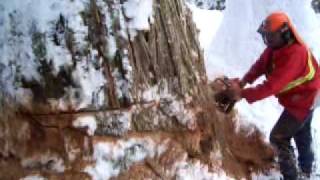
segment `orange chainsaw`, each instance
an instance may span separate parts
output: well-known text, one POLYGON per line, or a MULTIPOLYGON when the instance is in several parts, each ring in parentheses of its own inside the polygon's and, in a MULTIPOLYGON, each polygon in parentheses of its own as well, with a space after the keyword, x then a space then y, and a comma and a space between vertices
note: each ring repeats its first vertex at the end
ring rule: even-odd
POLYGON ((221 112, 227 113, 227 114, 231 112, 234 106, 237 101, 235 100, 233 91, 230 89, 232 81, 232 80, 225 76, 215 79, 213 82, 214 85, 213 90, 214 88, 217 93, 214 96, 215 101, 218 108, 221 112))

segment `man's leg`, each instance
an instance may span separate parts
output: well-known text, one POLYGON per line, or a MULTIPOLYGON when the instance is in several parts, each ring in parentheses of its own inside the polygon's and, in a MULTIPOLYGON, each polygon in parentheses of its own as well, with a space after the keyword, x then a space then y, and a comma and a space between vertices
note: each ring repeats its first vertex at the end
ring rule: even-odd
POLYGON ((280 117, 278 121, 273 128, 270 135, 270 141, 276 148, 278 155, 280 167, 280 170, 285 180, 296 180, 297 178, 297 171, 293 149, 290 143, 291 138, 296 134, 301 127, 303 123, 299 122, 299 121, 285 110, 284 110, 280 117))
POLYGON ((312 170, 312 164, 314 160, 314 155, 311 146, 312 141, 311 128, 312 116, 313 112, 310 112, 310 113, 307 118, 304 122, 303 127, 294 135, 294 139, 298 150, 298 155, 299 153, 298 159, 299 165, 302 171, 303 172, 308 175, 310 175, 312 170))

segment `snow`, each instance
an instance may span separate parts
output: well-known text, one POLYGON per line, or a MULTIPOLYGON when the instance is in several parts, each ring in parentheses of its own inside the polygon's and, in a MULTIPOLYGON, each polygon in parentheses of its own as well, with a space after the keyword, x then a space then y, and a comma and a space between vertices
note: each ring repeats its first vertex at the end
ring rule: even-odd
POLYGON ((147 88, 145 91, 144 90, 141 96, 143 100, 144 101, 148 102, 149 101, 155 100, 159 100, 161 95, 162 94, 158 94, 158 92, 157 92, 159 88, 156 84, 155 86, 147 88))
POLYGON ((195 4, 196 6, 202 9, 208 9, 212 10, 215 9, 220 10, 225 9, 225 0, 187 0, 187 2, 195 4))
POLYGON ((210 46, 210 44, 212 40, 215 36, 221 23, 223 20, 223 14, 221 11, 215 10, 209 10, 201 9, 197 8, 194 4, 189 4, 188 2, 188 6, 191 10, 193 14, 193 19, 196 24, 197 28, 200 30, 199 39, 201 47, 206 51, 210 46), (209 19, 209 24, 208 22, 209 19))
MULTIPOLYGON (((82 59, 82 60, 78 62, 76 67, 76 71, 74 71, 72 75, 76 82, 78 82, 81 88, 82 95, 81 98, 82 98, 81 103, 75 105, 77 109, 81 109, 89 106, 93 104, 98 107, 101 106, 107 102, 105 102, 104 91, 104 86, 107 82, 105 78, 105 76, 103 72, 103 68, 96 69, 93 63, 88 63, 86 59, 82 59)), ((95 62, 101 65, 102 61, 101 59, 97 60, 95 59, 94 55, 97 53, 96 50, 92 50, 92 56, 94 56, 89 59, 92 61, 97 61, 95 62)))
MULTIPOLYGON (((0 7, 1 11, 0 16, 0 49, 1 59, 0 66, 8 66, 13 68, 5 68, 0 74, 0 82, 6 86, 4 90, 13 96, 18 96, 17 100, 24 100, 33 98, 19 98, 24 96, 30 97, 30 92, 26 89, 21 88, 21 85, 16 83, 19 78, 23 77, 27 80, 35 80, 39 82, 43 82, 37 70, 40 65, 40 61, 52 62, 53 66, 53 74, 57 74, 61 69, 72 65, 72 56, 66 45, 66 34, 68 29, 72 29, 73 37, 74 51, 82 52, 86 49, 89 48, 90 53, 88 57, 80 57, 76 54, 73 58, 77 59, 76 71, 73 72, 73 77, 80 86, 78 90, 67 89, 71 94, 81 90, 82 96, 81 102, 77 102, 73 96, 71 101, 76 108, 80 109, 93 104, 98 106, 104 103, 103 91, 101 89, 106 82, 101 68, 97 70, 93 67, 95 63, 101 63, 101 59, 97 59, 97 52, 89 46, 87 40, 88 28, 84 23, 80 14, 84 10, 87 5, 87 0, 67 1, 53 0, 49 2, 38 0, 27 0, 25 1, 14 0, 10 1, 0 1, 0 7), (34 54, 32 37, 36 33, 42 35, 39 41, 44 44, 45 50, 43 57, 38 57, 34 54), (55 32, 56 24, 62 17, 64 29, 62 25, 57 32, 55 32), (52 40, 55 33, 60 44, 56 45, 52 40)), ((63 101, 59 101, 59 107, 63 109, 68 106, 63 101)), ((20 102, 25 104, 28 102, 20 102)))
MULTIPOLYGON (((67 18, 66 19, 68 23, 68 27, 72 28, 75 32, 74 35, 76 44, 83 44, 85 36, 87 35, 87 28, 82 21, 81 17, 79 15, 80 12, 84 10, 85 1, 63 1, 55 0, 48 2, 50 3, 39 0, 34 1, 32 0, 28 0, 21 2, 18 0, 4 2, 4 6, 7 13, 12 13, 15 9, 18 14, 16 20, 18 19, 24 27, 16 27, 25 35, 29 35, 29 31, 34 30, 44 33, 47 32, 46 36, 50 36, 51 28, 61 14, 62 15, 67 18)), ((69 52, 59 46, 54 45, 50 38, 45 38, 47 39, 46 44, 48 45, 47 49, 48 53, 48 59, 52 59, 54 63, 56 71, 60 66, 66 63, 70 63, 71 58, 69 52), (69 62, 65 60, 69 58, 69 62)), ((24 42, 22 46, 31 48, 30 42, 24 42)), ((25 52, 32 52, 32 50, 29 50, 25 52)), ((25 58, 27 59, 33 59, 32 58, 25 58)), ((9 23, 8 21, 4 23, 9 23)))
POLYGON ((167 101, 165 102, 160 104, 160 107, 165 114, 171 117, 175 117, 180 124, 185 126, 190 130, 195 130, 196 128, 196 124, 195 120, 196 118, 194 112, 189 109, 185 107, 185 103, 181 100, 176 100, 178 99, 171 97, 173 98, 168 98, 162 101, 167 101))
POLYGON ((132 41, 137 32, 135 31, 140 30, 149 30, 149 24, 154 22, 153 15, 153 0, 129 0, 125 2, 124 2, 123 6, 126 17, 130 18, 130 19, 127 25, 130 35, 132 41))
POLYGON ((214 172, 209 171, 209 169, 207 165, 199 163, 201 162, 199 161, 191 162, 186 160, 186 155, 185 155, 182 161, 176 162, 174 166, 175 176, 177 180, 192 180, 196 179, 207 180, 235 180, 232 178, 227 176, 225 172, 221 169, 217 170, 214 172))
POLYGON ((133 80, 132 73, 133 70, 131 65, 130 64, 128 56, 128 50, 125 49, 124 52, 125 57, 123 57, 122 62, 123 68, 127 73, 125 75, 126 79, 130 81, 128 82, 132 83, 133 80))
POLYGON ((130 85, 127 80, 122 78, 122 74, 120 73, 118 68, 115 68, 115 69, 112 74, 112 75, 115 79, 116 90, 116 94, 118 99, 125 98, 123 97, 129 98, 131 97, 129 93, 129 88, 131 87, 131 83, 130 85))
POLYGON ((265 175, 263 174, 257 174, 253 173, 252 176, 252 180, 281 180, 282 176, 277 170, 273 169, 272 171, 265 175))
POLYGON ((123 79, 123 75, 119 73, 119 69, 117 68, 116 67, 112 74, 115 79, 116 83, 116 92, 118 99, 125 98, 129 100, 132 100, 132 96, 131 93, 130 93, 133 82, 133 70, 131 65, 130 64, 128 56, 128 51, 129 50, 125 49, 123 51, 122 63, 122 67, 124 72, 124 77, 123 79))
MULTIPOLYGON (((52 74, 57 75, 62 69, 75 68, 72 72, 72 80, 78 83, 70 87, 66 87, 65 90, 67 95, 58 99, 51 99, 50 104, 54 105, 61 110, 66 110, 71 106, 77 110, 86 108, 99 107, 108 104, 104 88, 108 83, 104 74, 102 64, 105 59, 101 58, 96 49, 93 48, 88 41, 89 28, 84 22, 81 14, 89 8, 88 0, 66 1, 54 0, 47 2, 40 0, 28 0, 21 2, 18 0, 0 1, 0 52, 1 56, 0 69, 0 84, 4 84, 4 91, 13 96, 22 104, 26 105, 32 101, 32 94, 30 90, 22 88, 18 80, 24 78, 29 81, 34 80, 41 83, 42 86, 45 83, 38 71, 42 61, 53 64, 52 74), (45 51, 39 58, 39 53, 35 53, 34 34, 39 35, 37 45, 42 43, 45 51), (66 40, 72 32, 73 46, 71 51, 68 47, 66 40), (53 41, 53 36, 57 38, 58 44, 53 41), (89 52, 85 55, 77 52, 89 52), (58 22, 61 24, 57 27, 58 22)), ((115 80, 116 94, 119 99, 124 98, 133 99, 130 93, 133 81, 133 71, 128 56, 128 50, 124 47, 118 48, 115 37, 118 35, 128 40, 128 32, 132 41, 138 31, 148 31, 153 21, 153 0, 129 0, 122 3, 116 2, 111 5, 102 0, 98 0, 96 3, 104 19, 103 23, 109 31, 106 31, 107 45, 104 50, 104 56, 113 60, 116 53, 120 53, 122 60, 122 67, 124 71, 124 78, 119 69, 115 68, 112 73, 115 80), (120 28, 114 28, 114 20, 118 17, 120 21, 120 28), (109 12, 116 9, 123 10, 116 13, 116 17, 109 12)))
POLYGON ((156 84, 152 86, 143 87, 143 91, 138 93, 142 93, 138 95, 142 100, 144 102, 156 101, 160 101, 162 99, 174 99, 173 95, 171 94, 170 93, 168 87, 168 83, 166 80, 162 80, 156 84))
MULTIPOLYGON (((258 57, 265 47, 262 40, 256 31, 262 20, 271 12, 277 10, 285 11, 290 16, 298 31, 314 54, 319 60, 320 56, 320 41, 318 37, 320 37, 320 16, 315 14, 310 5, 311 0, 304 1, 296 0, 285 0, 281 1, 273 0, 264 0, 260 1, 250 0, 245 1, 239 0, 234 0, 230 1, 226 1, 226 10, 218 13, 214 16, 210 16, 214 13, 205 12, 208 10, 202 10, 192 7, 194 20, 200 31, 200 42, 205 51, 205 64, 208 76, 211 80, 220 75, 224 74, 230 77, 242 77, 258 57), (212 35, 206 32, 217 32, 212 35), (208 46, 209 40, 212 43, 208 46), (217 18, 218 21, 212 21, 217 18), (220 20, 222 15, 222 23, 220 20), (241 13, 238 9, 241 8, 241 13)), ((244 99, 235 105, 243 124, 253 123, 266 135, 267 141, 270 131, 277 120, 283 108, 278 103, 274 96, 250 105, 244 99)), ((314 139, 313 146, 315 151, 316 165, 315 173, 320 173, 320 133, 316 127, 320 127, 320 107, 314 111, 314 117, 312 125, 312 131, 314 139)), ((274 171, 268 176, 258 175, 254 175, 252 179, 279 179, 279 172, 274 171)), ((262 82, 261 77, 255 84, 262 82)))
POLYGON ((60 173, 64 172, 65 169, 64 160, 53 154, 49 152, 47 152, 47 153, 35 155, 30 157, 25 158, 21 160, 21 165, 26 168, 32 168, 37 167, 40 165, 49 169, 50 170, 60 173))
POLYGON ((37 175, 30 175, 23 178, 20 178, 20 180, 44 180, 48 179, 41 176, 37 175))
POLYGON ((122 125, 120 130, 118 132, 121 134, 123 134, 131 129, 132 116, 132 112, 121 112, 119 116, 116 116, 118 117, 113 120, 116 121, 122 125))
MULTIPOLYGON (((114 36, 115 34, 113 31, 113 21, 114 23, 113 17, 110 13, 109 7, 107 3, 106 2, 102 0, 99 0, 95 3, 97 3, 98 7, 102 9, 102 11, 101 11, 104 15, 105 20, 104 23, 105 24, 107 29, 108 29, 107 34, 106 34, 108 38, 108 47, 107 45, 108 52, 108 56, 112 59, 114 56, 117 50, 116 41, 114 36)), ((114 7, 118 8, 119 4, 117 3, 115 3, 114 7)))
POLYGON ((90 115, 85 115, 87 116, 81 116, 77 118, 77 119, 72 122, 74 123, 72 123, 74 127, 79 128, 87 128, 87 134, 92 136, 93 134, 94 136, 94 133, 97 127, 96 118, 94 116, 90 115))
MULTIPOLYGON (((122 73, 119 68, 115 67, 112 73, 115 81, 115 90, 117 98, 121 99, 125 98, 130 100, 132 98, 130 94, 130 90, 132 86, 133 79, 132 74, 132 68, 129 61, 128 54, 128 50, 123 47, 122 48, 118 47, 116 41, 115 36, 119 35, 126 39, 127 39, 127 30, 130 35, 132 41, 138 30, 148 30, 149 26, 148 19, 152 20, 152 0, 133 0, 125 1, 123 4, 119 2, 115 2, 114 4, 109 4, 105 1, 99 0, 97 2, 98 7, 102 9, 102 12, 104 16, 104 23, 109 31, 106 32, 106 36, 108 39, 108 44, 106 48, 108 53, 106 55, 110 60, 114 60, 114 56, 115 56, 117 52, 121 54, 121 58, 122 67, 124 71, 124 78, 122 73), (120 29, 113 27, 115 26, 114 22, 117 16, 119 16, 120 22, 120 29), (123 9, 124 13, 123 12, 113 14, 109 12, 114 8, 123 9), (123 17, 123 13, 129 19, 127 20, 123 17), (139 10, 144 9, 144 12, 139 10), (133 12, 135 11, 140 13, 133 12)), ((98 99, 103 103, 103 99, 99 98, 98 99)), ((98 88, 97 86, 92 88, 94 89, 98 88)), ((106 82, 99 81, 103 84, 106 82)))
MULTIPOLYGON (((145 89, 140 96, 141 96, 143 102, 149 102, 153 101, 160 102, 160 107, 163 112, 168 116, 171 117, 175 117, 180 124, 186 127, 191 130, 194 130, 196 127, 195 116, 195 112, 188 108, 186 108, 186 104, 191 101, 191 97, 185 97, 185 99, 180 99, 177 97, 171 94, 168 89, 168 84, 166 81, 162 81, 157 84, 150 87, 145 88, 145 89)), ((152 120, 154 123, 158 123, 157 119, 152 120)))
POLYGON ((118 175, 122 170, 127 169, 133 164, 140 161, 144 160, 146 158, 152 158, 160 155, 165 151, 166 147, 166 141, 162 144, 156 144, 152 139, 148 138, 131 138, 126 140, 119 140, 115 142, 97 142, 94 146, 94 152, 93 156, 95 163, 86 167, 84 171, 88 173, 94 180, 105 180, 118 175))
POLYGON ((102 124, 103 124, 103 128, 102 130, 104 134, 114 135, 115 136, 119 136, 123 135, 129 131, 130 129, 131 131, 132 119, 134 107, 133 110, 125 111, 126 110, 120 111, 122 110, 117 110, 110 112, 106 112, 102 114, 97 117, 102 124))
MULTIPOLYGON (((25 46, 25 44, 31 44, 31 38, 27 36, 28 24, 31 23, 29 18, 22 18, 24 13, 20 11, 13 12, 11 9, 12 7, 8 5, 3 1, 1 1, 0 6, 3 11, 0 15, 1 22, 0 25, 0 44, 1 64, 5 67, 14 67, 13 60, 15 58, 19 60, 24 60, 22 64, 20 64, 20 68, 28 72, 25 77, 27 79, 39 79, 38 74, 33 67, 37 64, 31 60, 35 57, 32 52, 31 46, 25 46), (21 36, 13 36, 7 32, 11 31, 14 34, 18 34, 21 36), (9 12, 11 12, 10 17, 5 15, 9 12), (11 51, 9 50, 14 47, 16 51, 11 51)), ((7 70, 1 73, 2 77, 0 78, 4 81, 8 80, 12 82, 13 78, 11 72, 7 70)), ((12 1, 11 5, 18 2, 12 1)), ((9 89, 13 92, 13 87, 9 89)))
MULTIPOLYGON (((106 103, 103 86, 107 83, 101 68, 94 68, 95 63, 101 65, 103 60, 98 58, 98 52, 87 44, 88 27, 84 23, 79 13, 86 9, 87 1, 83 0, 70 1, 52 0, 48 2, 41 0, 12 0, 8 1, 0 1, 0 84, 6 91, 24 101, 32 100, 31 91, 20 88, 14 81, 19 74, 27 79, 41 81, 38 71, 39 62, 32 48, 32 33, 37 32, 43 34, 47 52, 44 58, 53 61, 54 73, 58 73, 61 68, 72 65, 72 54, 67 50, 63 32, 58 34, 58 39, 62 41, 59 47, 51 41, 53 28, 61 14, 65 18, 67 26, 74 31, 75 49, 81 51, 87 47, 90 52, 88 57, 73 57, 77 59, 76 69, 71 76, 79 83, 82 98, 80 102, 73 102, 80 109, 93 105, 99 106, 106 103)), ((297 0, 265 0, 261 1, 249 0, 228 0, 225 11, 207 10, 202 10, 190 5, 196 25, 200 30, 200 43, 205 52, 205 63, 209 79, 225 74, 231 77, 242 77, 263 50, 264 46, 260 37, 255 31, 266 15, 272 11, 277 10, 284 10, 291 16, 299 31, 316 56, 320 59, 320 28, 319 15, 315 15, 310 6, 310 0, 305 1, 297 0)), ((108 179, 119 174, 121 170, 148 157, 153 157, 162 154, 166 149, 166 145, 158 145, 150 139, 136 138, 125 140, 120 140, 116 142, 100 142, 94 145, 94 164, 86 167, 85 171, 89 173, 94 179, 108 179)), ((153 20, 153 0, 127 0, 122 5, 125 17, 129 19, 127 23, 121 12, 119 16, 122 36, 126 37, 125 27, 129 34, 132 41, 138 31, 148 31, 153 20)), ((282 109, 277 103, 275 98, 270 98, 251 105, 243 101, 239 102, 236 107, 243 124, 250 122, 256 124, 261 131, 265 133, 267 137, 282 109)), ((146 89, 141 96, 143 101, 160 100, 168 101, 165 112, 171 116, 176 116, 178 121, 193 130, 194 116, 190 110, 184 108, 184 103, 171 96, 166 88, 161 88, 160 84, 146 89), (158 89, 164 89, 161 93, 158 89)), ((186 160, 176 163, 177 179, 231 179, 221 170, 214 173, 209 171, 208 167, 198 162, 190 162, 186 160)), ((132 82, 132 67, 127 56, 128 52, 124 48, 122 65, 126 73, 124 78, 120 77, 119 69, 115 69, 112 73, 116 80, 116 93, 119 98, 131 98, 129 92, 132 82)), ((50 168, 58 172, 64 172, 63 160, 49 154, 39 157, 33 157, 22 160, 22 166, 27 167, 32 167, 39 164, 46 165, 50 162, 50 168)), ((117 123, 116 127, 112 127, 108 130, 123 134, 131 128, 132 112, 118 112, 106 120, 111 124, 117 123)), ((315 110, 312 128, 314 139, 313 147, 316 151, 316 163, 320 164, 320 131, 315 127, 320 127, 320 108, 315 110)), ((93 135, 98 125, 94 116, 84 116, 76 119, 72 125, 76 127, 87 127, 87 134, 93 135)), ((98 0, 97 3, 104 16, 107 29, 112 29, 112 19, 105 1, 98 0)), ((107 50, 108 56, 112 57, 118 52, 113 31, 107 31, 108 45, 107 50)), ((257 180, 270 178, 256 173, 252 178, 257 180)), ((28 176, 23 179, 44 179, 37 176, 28 176)), ((271 172, 270 176, 278 177, 278 172, 271 172)), ((59 107, 63 108, 68 107, 61 102, 59 107)), ((320 173, 319 165, 315 172, 320 173)), ((117 2, 114 6, 121 6, 117 2)))
POLYGON ((313 141, 313 149, 315 152, 315 160, 316 164, 315 168, 315 174, 319 175, 320 173, 320 134, 319 130, 320 124, 320 110, 319 105, 318 107, 314 112, 312 125, 313 141))

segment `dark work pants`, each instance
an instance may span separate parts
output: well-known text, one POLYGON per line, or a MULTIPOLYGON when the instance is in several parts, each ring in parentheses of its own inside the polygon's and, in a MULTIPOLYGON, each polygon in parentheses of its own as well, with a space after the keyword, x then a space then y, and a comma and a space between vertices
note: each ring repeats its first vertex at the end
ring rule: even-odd
POLYGON ((311 147, 312 138, 311 133, 311 124, 313 111, 310 111, 306 119, 302 122, 298 121, 295 117, 291 115, 288 111, 284 110, 280 117, 278 121, 273 128, 270 135, 270 141, 275 147, 277 151, 279 160, 280 170, 285 180, 297 180, 297 171, 294 152, 290 142, 293 137, 298 150, 298 160, 299 166, 303 172, 307 173, 311 173, 312 168, 312 164, 314 160, 314 156, 311 147))

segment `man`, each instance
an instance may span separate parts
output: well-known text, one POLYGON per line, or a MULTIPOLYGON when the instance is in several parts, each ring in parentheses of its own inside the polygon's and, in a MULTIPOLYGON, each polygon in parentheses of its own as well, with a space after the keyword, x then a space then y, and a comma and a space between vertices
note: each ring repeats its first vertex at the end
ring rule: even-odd
POLYGON ((311 124, 313 110, 313 106, 320 84, 320 73, 317 62, 300 37, 297 32, 288 16, 282 12, 274 12, 265 19, 258 30, 262 37, 267 47, 260 57, 240 81, 233 80, 231 90, 236 100, 245 99, 250 103, 263 99, 272 95, 276 96, 280 104, 284 106, 284 110, 279 119, 273 128, 270 135, 270 141, 275 147, 277 151, 280 170, 285 180, 296 180, 298 177, 298 172, 295 163, 294 153, 289 141, 293 138, 296 144, 299 153, 298 162, 302 173, 305 177, 309 177, 312 170, 312 165, 314 158, 311 146, 312 137, 310 128, 311 124), (252 84, 260 75, 265 75, 267 80, 255 87, 243 88, 247 83, 252 84))

